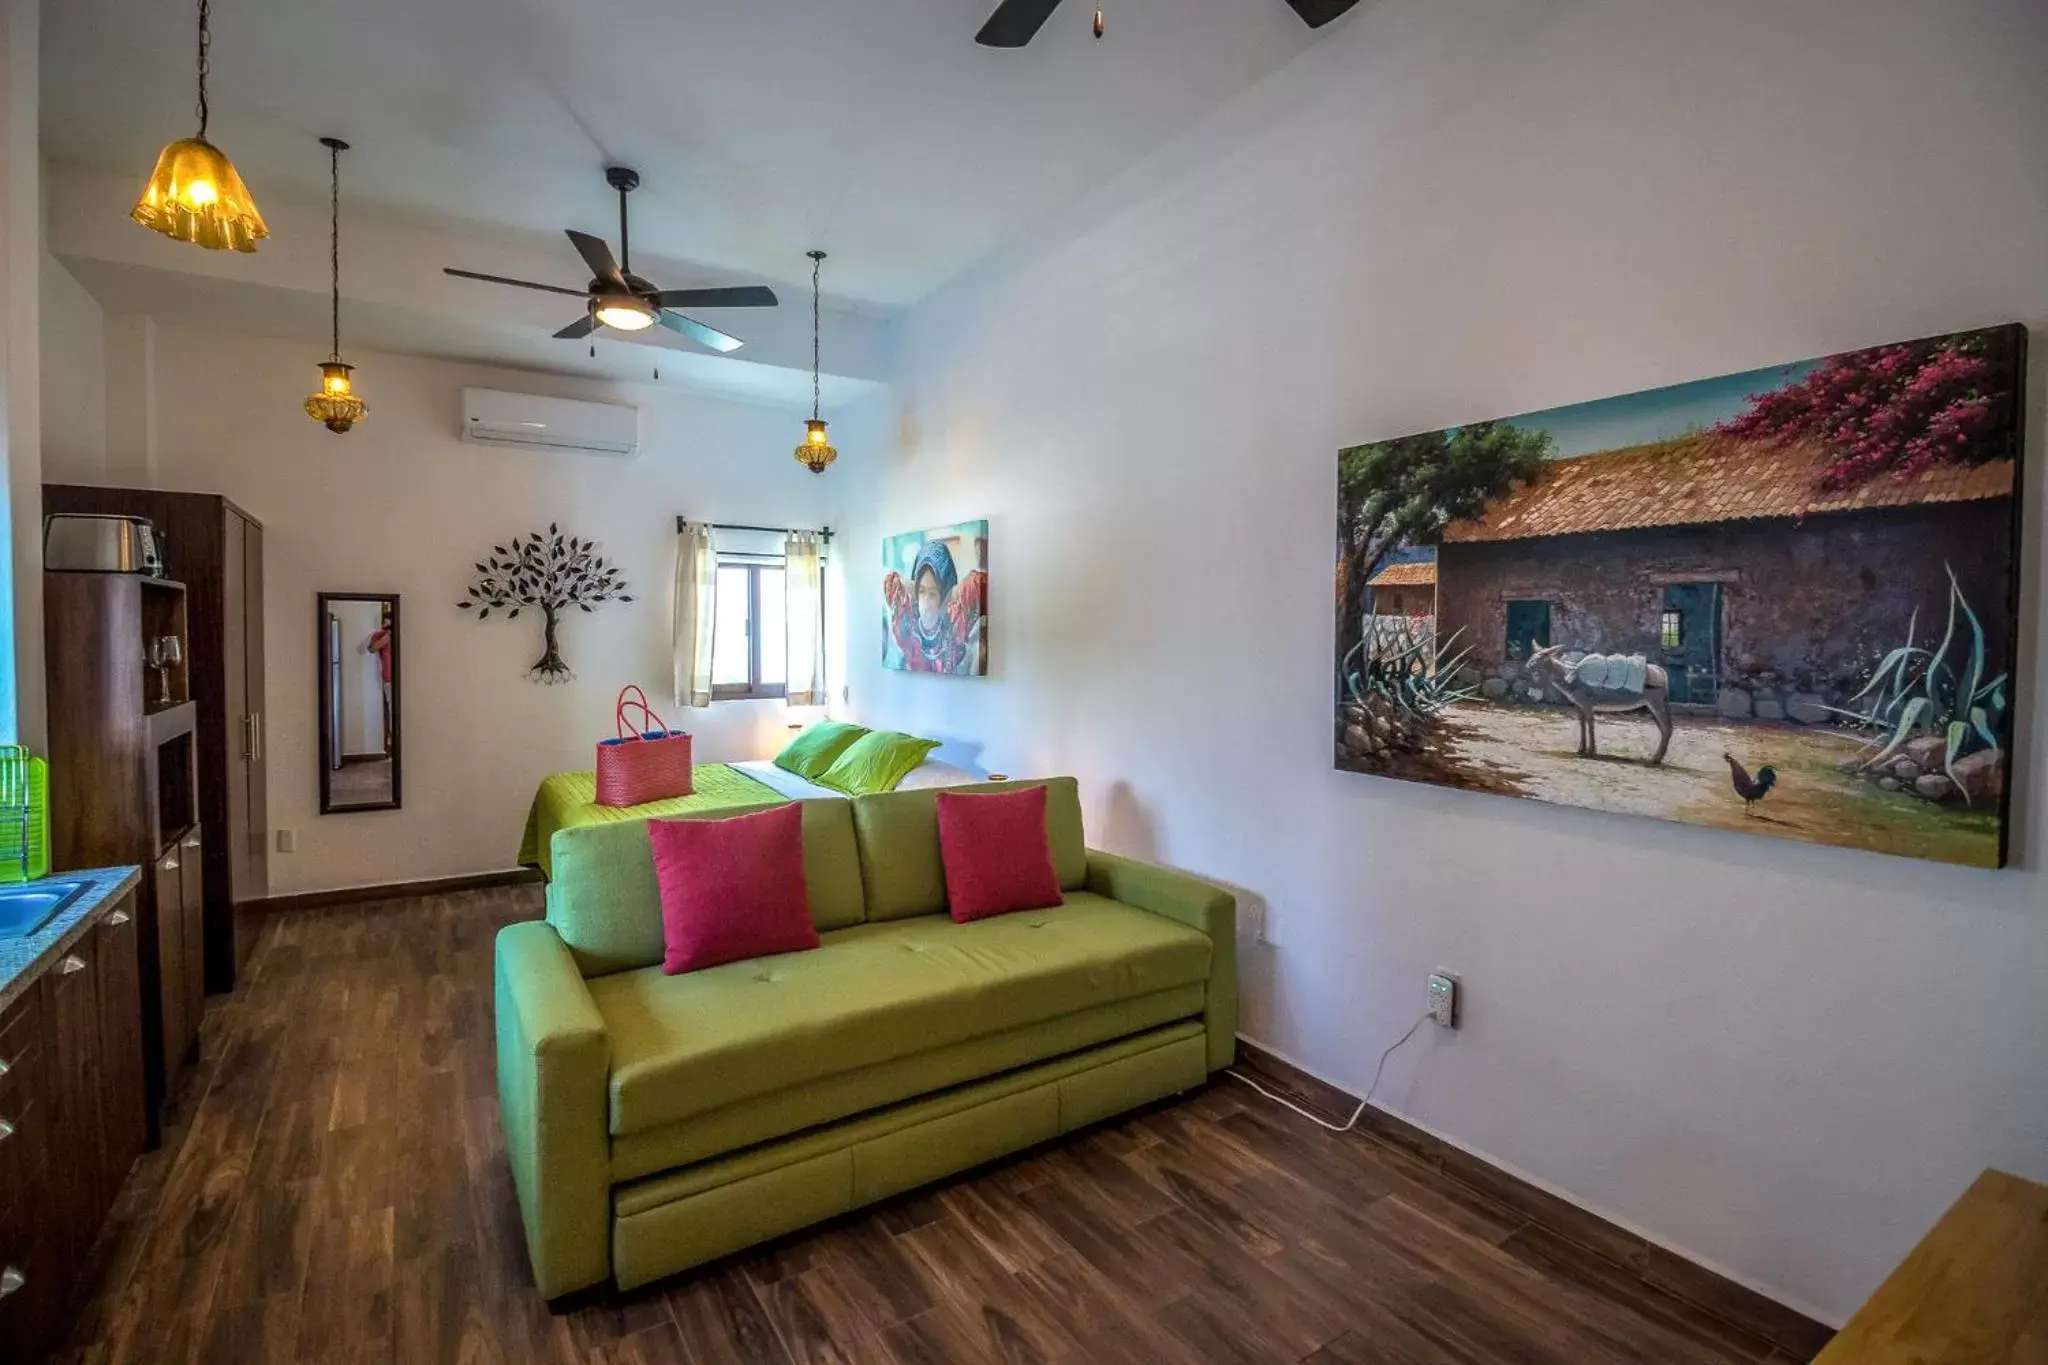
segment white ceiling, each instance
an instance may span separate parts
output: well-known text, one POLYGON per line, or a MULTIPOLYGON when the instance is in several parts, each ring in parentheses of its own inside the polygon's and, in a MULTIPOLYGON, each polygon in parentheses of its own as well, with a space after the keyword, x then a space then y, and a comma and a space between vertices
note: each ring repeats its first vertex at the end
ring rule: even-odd
MULTIPOLYGON (((476 260, 438 261, 492 271, 491 241, 560 252, 560 283, 581 283, 560 229, 570 226, 615 237, 615 201, 600 174, 607 162, 637 166, 645 182, 634 198, 634 251, 713 271, 719 281, 807 283, 806 247, 828 248, 827 293, 852 303, 899 309, 1134 161, 1316 40, 1282 0, 1107 0, 1109 37, 1093 41, 1089 0, 1068 0, 1029 49, 996 52, 972 41, 994 0, 214 0, 212 138, 234 158, 257 194, 324 202, 327 164, 315 137, 334 133, 356 144, 343 161, 347 202, 477 237, 476 260)), ((50 160, 142 178, 161 143, 192 130, 194 6, 186 0, 48 0, 43 9, 43 146, 50 160)))

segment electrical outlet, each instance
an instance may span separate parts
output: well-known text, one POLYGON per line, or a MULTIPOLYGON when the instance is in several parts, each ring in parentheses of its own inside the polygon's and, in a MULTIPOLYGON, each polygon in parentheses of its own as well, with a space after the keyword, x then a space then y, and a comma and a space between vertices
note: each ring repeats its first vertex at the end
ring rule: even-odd
POLYGON ((276 845, 279 853, 294 853, 296 849, 296 830, 288 828, 279 828, 276 832, 276 845))
POLYGON ((1444 972, 1431 973, 1428 979, 1428 994, 1431 1017, 1438 1026, 1451 1029, 1458 1028, 1459 996, 1459 979, 1444 972))

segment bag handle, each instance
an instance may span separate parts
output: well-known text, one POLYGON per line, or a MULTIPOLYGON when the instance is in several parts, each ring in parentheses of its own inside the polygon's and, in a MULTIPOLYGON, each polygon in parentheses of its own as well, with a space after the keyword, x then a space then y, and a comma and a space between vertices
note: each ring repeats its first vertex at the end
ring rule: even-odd
POLYGON ((615 705, 615 738, 622 740, 640 737, 643 733, 659 729, 664 735, 670 733, 665 721, 652 711, 643 689, 634 683, 622 688, 615 705), (628 711, 636 709, 644 716, 645 727, 630 727, 627 718, 628 711))

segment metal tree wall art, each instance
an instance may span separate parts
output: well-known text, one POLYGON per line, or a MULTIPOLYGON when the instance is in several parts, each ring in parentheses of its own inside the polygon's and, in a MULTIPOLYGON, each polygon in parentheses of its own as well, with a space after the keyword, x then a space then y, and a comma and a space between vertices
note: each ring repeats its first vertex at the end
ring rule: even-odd
POLYGON ((595 542, 572 536, 565 538, 553 522, 545 534, 533 532, 494 547, 489 558, 474 565, 479 577, 468 589, 468 600, 458 603, 460 609, 473 610, 480 621, 496 612, 515 620, 524 611, 538 613, 544 622, 544 652, 528 671, 535 680, 547 683, 567 682, 573 675, 559 652, 558 627, 560 613, 575 608, 587 613, 604 601, 632 602, 619 570, 595 550, 595 542))

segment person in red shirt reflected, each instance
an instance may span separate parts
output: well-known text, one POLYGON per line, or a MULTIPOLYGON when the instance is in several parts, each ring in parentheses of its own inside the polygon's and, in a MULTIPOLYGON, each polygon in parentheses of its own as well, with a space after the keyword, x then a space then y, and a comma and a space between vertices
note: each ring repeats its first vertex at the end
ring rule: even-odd
POLYGON ((378 657, 383 703, 383 744, 386 754, 392 750, 392 692, 394 643, 390 611, 388 605, 383 611, 379 627, 365 642, 364 649, 378 657))

